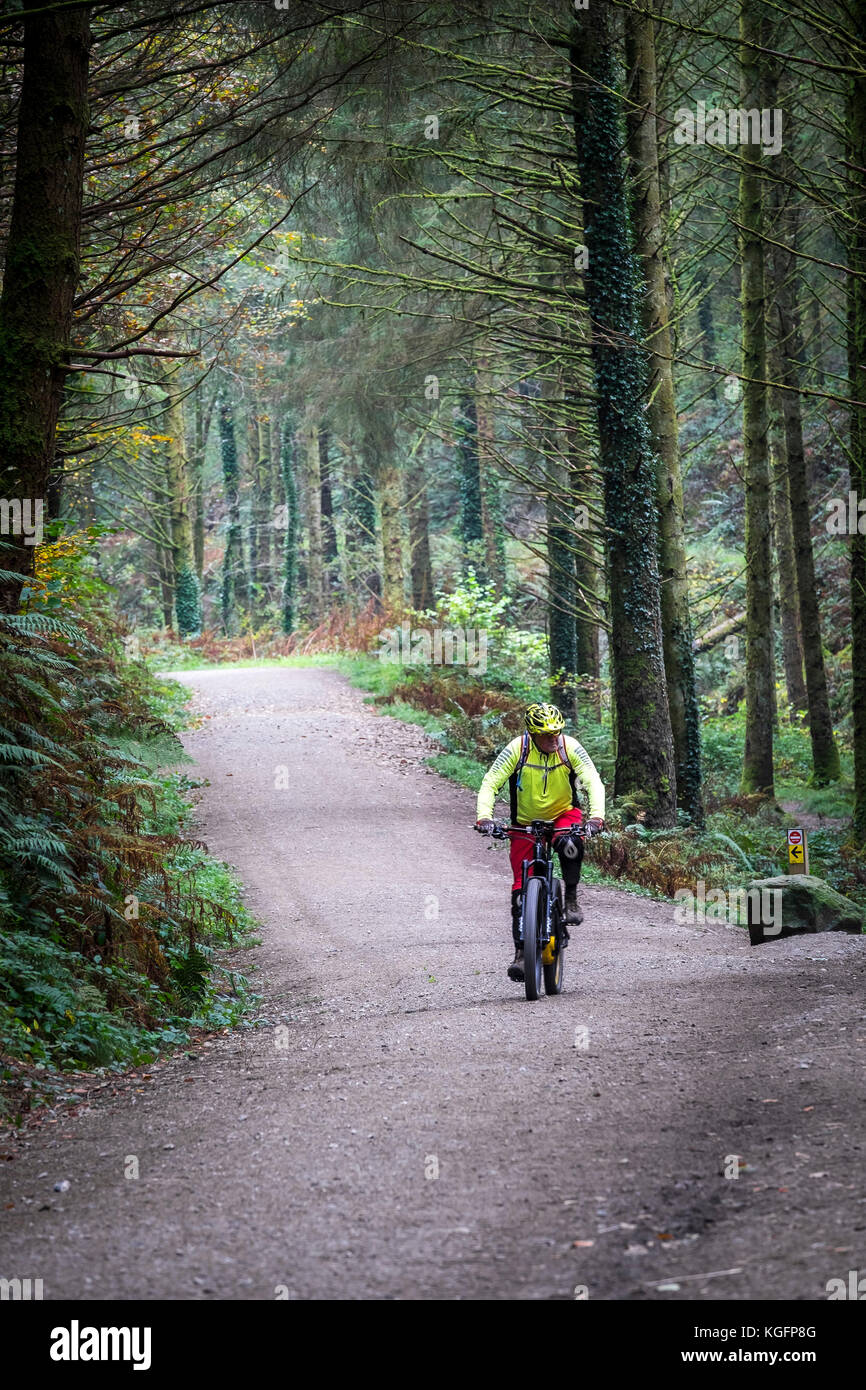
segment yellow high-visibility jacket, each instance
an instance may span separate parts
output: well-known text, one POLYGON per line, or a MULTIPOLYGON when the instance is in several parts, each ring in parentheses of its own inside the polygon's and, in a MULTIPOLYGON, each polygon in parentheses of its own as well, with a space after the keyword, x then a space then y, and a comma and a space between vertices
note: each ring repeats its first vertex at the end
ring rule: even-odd
MULTIPOLYGON (((561 736, 560 745, 568 761, 567 767, 558 751, 548 754, 541 752, 530 738, 528 757, 519 773, 517 789, 517 824, 525 825, 535 819, 553 820, 572 806, 570 772, 574 771, 576 783, 586 792, 589 802, 589 816, 605 818, 605 789, 597 770, 586 751, 577 740, 569 736, 561 736)), ((504 747, 486 773, 479 788, 477 803, 477 820, 492 818, 497 795, 517 768, 523 745, 522 736, 517 736, 504 747)))

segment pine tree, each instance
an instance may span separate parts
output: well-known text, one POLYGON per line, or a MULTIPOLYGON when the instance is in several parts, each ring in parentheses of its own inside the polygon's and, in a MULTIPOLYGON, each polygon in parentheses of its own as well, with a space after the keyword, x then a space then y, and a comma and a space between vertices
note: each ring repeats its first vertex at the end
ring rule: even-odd
POLYGON ((237 635, 240 628, 239 610, 247 596, 247 581, 244 564, 241 520, 239 506, 239 472, 233 411, 231 403, 226 399, 222 399, 219 408, 219 422, 224 492, 228 512, 225 551, 223 561, 221 596, 221 612, 224 631, 229 636, 237 635))
POLYGON ((673 376, 673 346, 669 320, 662 231, 656 111, 658 101, 654 22, 650 14, 628 11, 626 17, 626 59, 631 78, 631 100, 627 119, 628 141, 632 178, 636 253, 644 276, 643 325, 649 358, 648 415, 657 459, 656 496, 659 514, 659 555, 664 661, 675 754, 678 803, 699 826, 703 820, 700 720, 696 692, 678 432, 678 423, 673 376))
POLYGON ((287 416, 283 423, 281 445, 281 468, 285 500, 285 533, 283 559, 282 616, 282 631, 288 635, 295 630, 296 620, 297 551, 299 531, 298 500, 296 478, 296 451, 294 427, 291 417, 287 416))
MULTIPOLYGON (((742 144, 739 201, 741 268, 744 463, 746 496, 746 583, 747 587, 746 666, 746 729, 741 791, 745 794, 759 792, 774 795, 773 732, 774 657, 772 639, 772 594, 770 477, 768 447, 767 363, 766 359, 764 242, 760 143, 742 144)), ((759 0, 740 0, 740 104, 743 109, 761 108, 762 77, 757 50, 763 39, 759 0)))
POLYGON ((609 2, 594 3, 591 16, 577 12, 570 55, 576 155, 584 210, 584 233, 588 254, 586 297, 593 328, 592 346, 607 534, 611 629, 610 648, 617 738, 615 795, 638 794, 646 800, 646 822, 652 826, 672 825, 676 816, 675 762, 663 658, 654 461, 644 410, 645 363, 637 347, 639 298, 631 249, 621 157, 622 141, 616 97, 615 45, 609 2))

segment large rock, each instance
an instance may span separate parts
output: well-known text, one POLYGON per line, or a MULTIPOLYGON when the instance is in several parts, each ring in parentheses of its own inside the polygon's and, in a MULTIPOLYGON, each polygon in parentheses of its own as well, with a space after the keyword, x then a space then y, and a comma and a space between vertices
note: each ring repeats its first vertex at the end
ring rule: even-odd
MULTIPOLYGON (((749 924, 750 943, 754 945, 787 936, 828 931, 844 931, 857 934, 866 931, 866 911, 819 878, 811 875, 780 875, 775 877, 751 881, 749 891, 757 890, 771 894, 781 891, 781 930, 777 930, 777 922, 749 924)), ((774 895, 765 900, 772 910, 779 900, 774 895)))

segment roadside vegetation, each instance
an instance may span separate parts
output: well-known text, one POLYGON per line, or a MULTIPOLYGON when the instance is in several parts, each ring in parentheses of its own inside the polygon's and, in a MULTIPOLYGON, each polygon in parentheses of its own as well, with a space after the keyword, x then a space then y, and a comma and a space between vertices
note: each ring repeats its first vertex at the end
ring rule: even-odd
POLYGON ((95 572, 96 528, 41 548, 39 574, 27 591, 20 614, 0 616, 0 784, 0 1081, 0 1120, 19 1121, 31 1106, 64 1091, 64 1073, 109 1071, 146 1063, 199 1029, 229 1026, 239 1019, 250 989, 235 965, 235 953, 250 937, 252 926, 229 868, 213 859, 190 828, 194 787, 177 731, 185 723, 185 691, 126 656, 107 603, 108 591, 95 572))

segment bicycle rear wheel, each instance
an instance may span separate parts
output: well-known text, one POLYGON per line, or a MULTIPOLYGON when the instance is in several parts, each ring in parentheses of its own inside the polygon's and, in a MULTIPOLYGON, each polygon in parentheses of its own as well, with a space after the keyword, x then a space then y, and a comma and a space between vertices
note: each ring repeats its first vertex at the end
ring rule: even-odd
POLYGON ((564 961, 562 946, 562 926, 564 914, 564 894, 562 880, 556 880, 554 885, 555 895, 552 917, 552 927, 554 935, 554 958, 552 964, 544 964, 543 975, 545 992, 549 995, 559 994, 562 990, 564 961))
POLYGON ((543 969, 541 940, 546 918, 546 886, 542 878, 531 878, 528 883, 524 898, 523 920, 524 976, 525 992, 527 1000, 536 1001, 540 996, 542 989, 543 969))

